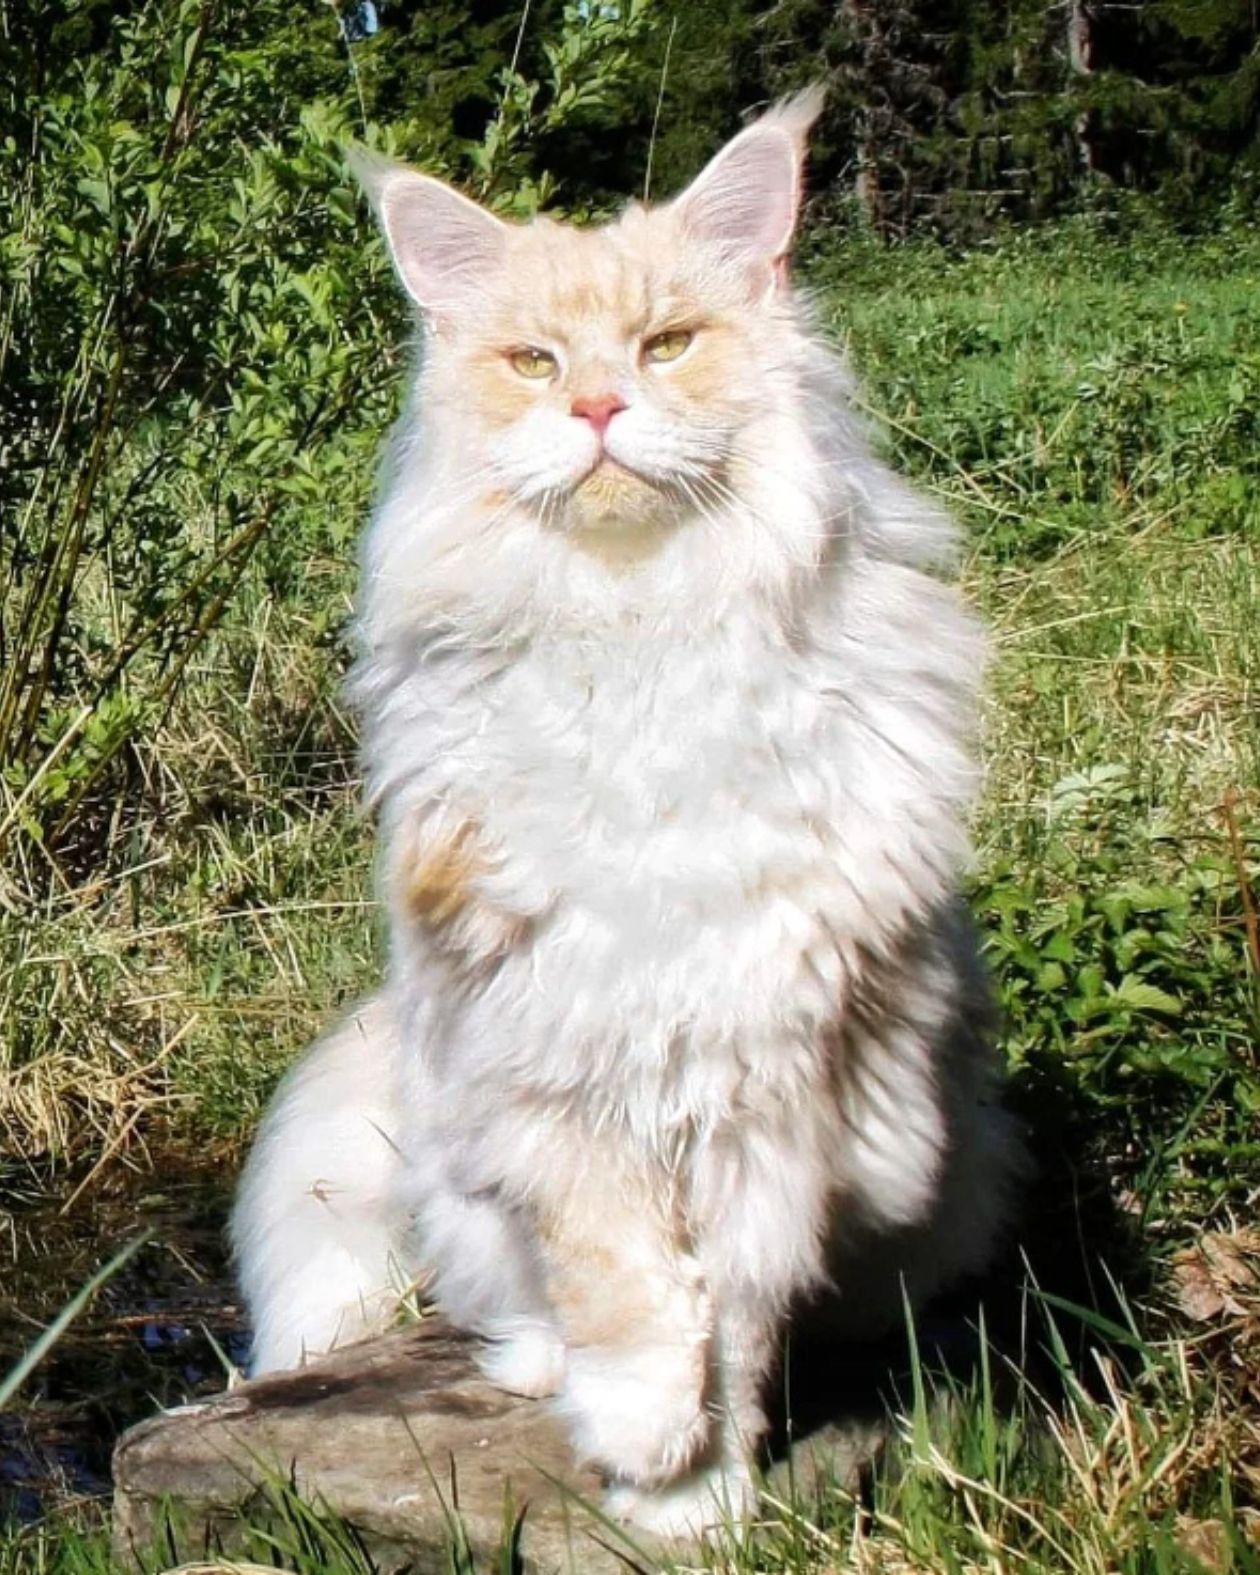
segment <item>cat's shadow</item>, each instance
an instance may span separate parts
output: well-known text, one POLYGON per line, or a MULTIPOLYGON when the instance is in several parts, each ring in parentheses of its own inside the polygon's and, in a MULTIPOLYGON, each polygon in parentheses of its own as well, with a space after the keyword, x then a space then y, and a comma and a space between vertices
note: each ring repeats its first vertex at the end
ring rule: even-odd
POLYGON ((1117 1204, 1116 1189, 1097 1158, 1098 1132, 1069 1090, 1033 1073, 1011 1087, 1008 1102, 1025 1121, 1032 1166, 1008 1240, 989 1272, 938 1298, 878 1340, 855 1341, 834 1332, 834 1306, 825 1299, 799 1310, 791 1323, 777 1377, 769 1390, 768 1465, 787 1458, 791 1445, 829 1427, 872 1436, 890 1418, 911 1413, 917 1368, 931 1392, 965 1395, 979 1384, 982 1365, 987 1368, 992 1405, 1007 1412, 1033 1392, 1050 1408, 1064 1398, 1068 1381, 1092 1390, 1100 1370, 1090 1354, 1102 1347, 1120 1367, 1133 1356, 1133 1344, 1107 1338, 1106 1328, 1129 1329, 1150 1283, 1149 1256, 1143 1252, 1140 1219, 1117 1204))

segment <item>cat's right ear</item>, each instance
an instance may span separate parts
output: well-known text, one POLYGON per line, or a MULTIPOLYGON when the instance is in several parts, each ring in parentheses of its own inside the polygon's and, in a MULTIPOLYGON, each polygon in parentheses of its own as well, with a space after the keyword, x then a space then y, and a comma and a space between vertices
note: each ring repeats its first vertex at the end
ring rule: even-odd
POLYGON ((509 226, 444 183, 358 146, 348 154, 351 168, 369 196, 385 234, 396 269, 408 293, 428 318, 438 321, 474 301, 483 287, 485 278, 501 263, 509 226))

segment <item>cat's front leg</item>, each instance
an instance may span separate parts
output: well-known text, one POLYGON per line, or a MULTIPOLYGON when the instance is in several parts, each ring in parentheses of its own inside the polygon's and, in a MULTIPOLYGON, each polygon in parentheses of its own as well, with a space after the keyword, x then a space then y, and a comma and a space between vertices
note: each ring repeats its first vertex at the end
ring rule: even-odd
POLYGON ((749 1288, 746 1294, 733 1296, 714 1295, 716 1322, 712 1341, 709 1408, 714 1420, 707 1447, 691 1468, 668 1482, 654 1485, 618 1484, 609 1495, 608 1512, 643 1529, 668 1538, 698 1538, 711 1530, 751 1519, 757 1508, 757 1454, 766 1426, 762 1394, 777 1353, 780 1321, 777 1308, 749 1288))
POLYGON ((776 1364, 784 1315, 792 1297, 817 1285, 824 1276, 823 1251, 830 1179, 826 1157, 835 1140, 824 1103, 813 1112, 763 1111, 741 1132, 728 1132, 697 1151, 692 1175, 691 1222, 713 1313, 709 1406, 715 1422, 705 1451, 690 1470, 664 1485, 619 1487, 610 1498, 610 1511, 664 1537, 687 1537, 751 1517, 757 1505, 757 1457, 766 1428, 765 1389, 776 1364))
POLYGON ((698 1262, 687 1248, 667 1184, 635 1173, 590 1141, 570 1134, 558 1147, 553 1173, 535 1194, 538 1237, 549 1299, 559 1318, 567 1350, 565 1381, 558 1400, 579 1455, 604 1469, 616 1483, 655 1484, 680 1475, 706 1450, 712 1428, 707 1403, 711 1307, 698 1262))
POLYGON ((542 1286, 526 1223, 490 1183, 465 1184, 462 1133, 448 1121, 453 1091, 434 1079, 435 1070, 449 1060, 461 1011, 510 959, 526 955, 552 895, 509 861, 473 812, 442 801, 394 807, 386 824, 388 889, 394 925, 393 957, 399 993, 409 1017, 416 1053, 403 1061, 404 1102, 415 1112, 407 1137, 410 1204, 423 1260, 433 1277, 436 1300, 453 1323, 485 1338, 479 1362, 488 1378, 510 1392, 537 1398, 556 1393, 563 1375, 564 1348, 542 1286))
POLYGON ((442 1139, 431 1130, 411 1171, 414 1217, 421 1246, 420 1256, 433 1277, 433 1291, 441 1311, 457 1326, 481 1336, 485 1342, 477 1360, 488 1379, 510 1393, 536 1398, 556 1394, 563 1378, 565 1355, 561 1335, 547 1302, 524 1220, 495 1196, 462 1192, 446 1177, 442 1139))

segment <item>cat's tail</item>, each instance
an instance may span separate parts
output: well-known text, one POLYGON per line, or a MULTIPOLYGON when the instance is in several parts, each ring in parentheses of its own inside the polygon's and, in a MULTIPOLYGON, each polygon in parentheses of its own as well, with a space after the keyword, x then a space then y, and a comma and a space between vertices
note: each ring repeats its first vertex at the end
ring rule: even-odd
POLYGON ((389 1322, 409 1275, 402 1255, 406 1221, 399 1200, 399 1157, 391 1130, 397 1037, 390 1009, 382 996, 367 1001, 306 1053, 288 1074, 269 1107, 243 1175, 230 1229, 241 1286, 254 1331, 251 1373, 301 1366, 306 1357, 352 1341, 389 1322))

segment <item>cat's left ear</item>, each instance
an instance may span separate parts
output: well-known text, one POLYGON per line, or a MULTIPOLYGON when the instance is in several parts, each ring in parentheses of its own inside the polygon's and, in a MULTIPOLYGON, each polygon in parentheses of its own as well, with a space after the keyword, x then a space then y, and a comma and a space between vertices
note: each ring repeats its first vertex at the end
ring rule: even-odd
POLYGON ((439 322, 464 308, 475 307, 488 277, 502 262, 509 229, 505 223, 445 183, 361 147, 350 150, 349 162, 375 208, 404 288, 429 319, 439 322))
POLYGON ((818 83, 777 105, 729 142, 671 205, 689 234, 715 246, 750 269, 754 282, 768 288, 783 276, 801 204, 807 135, 823 106, 826 90, 818 83))

